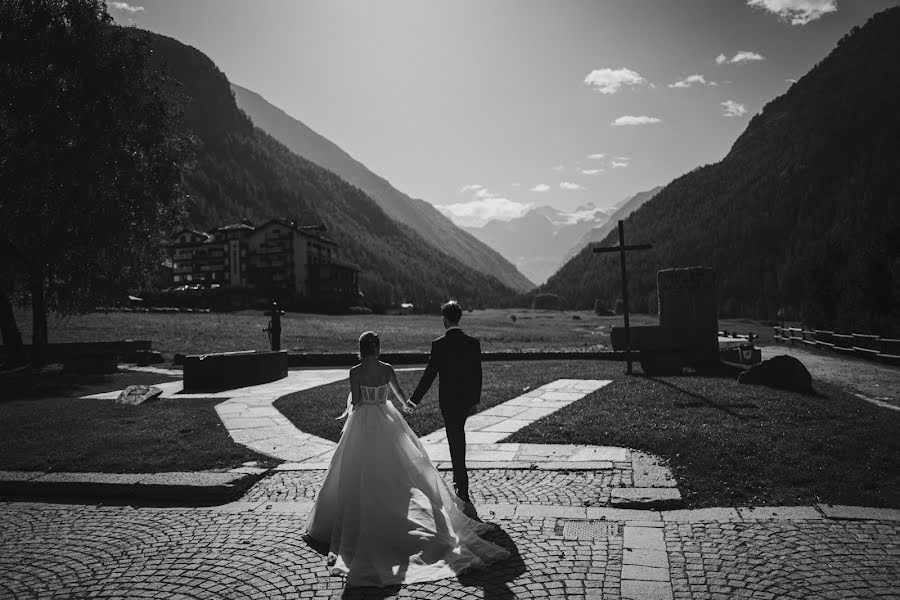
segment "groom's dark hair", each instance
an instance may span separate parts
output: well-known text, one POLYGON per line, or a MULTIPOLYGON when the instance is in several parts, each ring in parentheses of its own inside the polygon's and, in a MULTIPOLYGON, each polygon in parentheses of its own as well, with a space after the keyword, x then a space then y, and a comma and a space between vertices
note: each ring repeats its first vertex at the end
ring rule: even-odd
POLYGON ((441 306, 441 314, 450 324, 458 324, 462 315, 462 309, 458 303, 454 300, 450 300, 441 306))

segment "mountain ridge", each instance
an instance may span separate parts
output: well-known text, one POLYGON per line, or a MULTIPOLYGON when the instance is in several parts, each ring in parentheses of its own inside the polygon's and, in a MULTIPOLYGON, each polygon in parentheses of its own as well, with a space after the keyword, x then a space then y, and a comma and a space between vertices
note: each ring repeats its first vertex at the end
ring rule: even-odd
MULTIPOLYGON (((702 265, 717 269, 720 313, 724 316, 800 319, 809 327, 894 335, 900 332, 900 178, 900 153, 896 152, 900 131, 900 65, 893 57, 900 55, 900 9, 885 9, 843 37, 827 56, 752 119, 721 161, 700 167, 674 180, 625 220, 628 237, 653 244, 654 249, 629 256, 630 293, 637 311, 653 310, 656 304, 655 272, 663 268, 702 265)), ((570 306, 588 308, 597 299, 610 304, 620 295, 617 265, 595 258, 589 246, 577 254, 538 291, 565 295, 570 306)), ((612 231, 601 243, 614 243, 612 231)))
POLYGON ((663 189, 663 186, 657 186, 652 189, 637 193, 624 199, 616 205, 616 209, 603 224, 593 228, 587 232, 570 248, 565 257, 563 263, 569 260, 588 244, 602 241, 612 230, 617 228, 617 222, 624 219, 663 189))
POLYGON ((180 83, 187 100, 184 110, 185 125, 198 141, 195 163, 185 176, 185 187, 190 195, 187 224, 204 230, 245 219, 258 222, 274 217, 294 218, 303 223, 325 223, 329 235, 339 245, 339 258, 360 266, 360 286, 372 305, 384 307, 404 301, 412 302, 425 311, 435 311, 441 302, 454 296, 468 307, 500 305, 515 292, 492 276, 484 275, 434 248, 409 227, 390 218, 369 196, 333 173, 297 155, 259 128, 238 108, 228 80, 211 59, 197 49, 166 36, 135 29, 133 35, 147 35, 156 65, 180 83))
POLYGON ((258 93, 231 82, 237 105, 248 115, 255 125, 282 143, 294 153, 334 173, 367 194, 392 218, 410 227, 437 249, 482 272, 496 277, 508 286, 520 292, 533 288, 534 284, 518 271, 514 265, 500 254, 457 226, 428 202, 413 198, 396 189, 384 178, 374 173, 338 146, 297 119, 270 103, 258 93))

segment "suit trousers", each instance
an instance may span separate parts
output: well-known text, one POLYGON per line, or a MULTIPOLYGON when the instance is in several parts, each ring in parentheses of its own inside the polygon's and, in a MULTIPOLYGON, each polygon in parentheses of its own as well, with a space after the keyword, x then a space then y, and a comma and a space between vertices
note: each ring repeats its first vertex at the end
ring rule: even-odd
POLYGON ((446 412, 442 411, 447 439, 451 458, 453 474, 453 480, 459 494, 468 495, 468 477, 465 460, 466 454, 465 424, 469 413, 446 412))

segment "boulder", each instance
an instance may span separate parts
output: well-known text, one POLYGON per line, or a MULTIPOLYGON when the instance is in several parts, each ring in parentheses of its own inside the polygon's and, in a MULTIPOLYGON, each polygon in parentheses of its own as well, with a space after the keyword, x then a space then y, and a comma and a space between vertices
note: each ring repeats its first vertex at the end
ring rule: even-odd
POLYGON ((120 394, 116 401, 117 404, 138 405, 157 398, 164 392, 159 388, 150 386, 132 385, 125 388, 120 394))
POLYGON ((738 383, 764 385, 771 387, 813 395, 812 378, 806 367, 796 358, 786 355, 780 355, 757 364, 738 376, 738 383))

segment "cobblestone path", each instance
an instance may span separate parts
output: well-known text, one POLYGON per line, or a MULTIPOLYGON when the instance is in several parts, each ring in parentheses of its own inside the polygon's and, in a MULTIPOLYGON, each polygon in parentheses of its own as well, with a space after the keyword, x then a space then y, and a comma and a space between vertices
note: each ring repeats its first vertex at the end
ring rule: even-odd
POLYGON ((598 508, 594 518, 584 518, 586 509, 573 506, 519 506, 514 510, 482 510, 483 516, 501 528, 489 537, 512 552, 513 557, 489 572, 477 572, 449 580, 380 590, 369 588, 344 589, 342 578, 327 575, 323 558, 300 538, 311 502, 271 502, 277 498, 246 499, 223 507, 179 508, 144 508, 15 503, 0 503, 0 598, 238 598, 418 598, 431 600, 445 598, 655 599, 800 598, 900 598, 900 511, 885 511, 882 519, 832 520, 813 507, 783 510, 770 518, 756 518, 749 509, 716 509, 660 512, 598 508))
POLYGON ((789 598, 900 598, 900 523, 844 521, 791 521, 666 524, 665 535, 668 548, 674 599, 709 598, 713 599, 746 598, 772 599, 789 598))
MULTIPOLYGON (((621 484, 622 474, 613 470, 603 471, 549 471, 522 469, 480 469, 470 471, 470 494, 475 504, 536 504, 562 506, 583 506, 586 502, 592 505, 608 504, 611 487, 621 484)), ((250 501, 291 502, 313 501, 324 479, 325 471, 288 471, 276 472, 259 482, 248 491, 244 499, 250 501)), ((452 484, 452 471, 441 471, 447 481, 452 484)))

